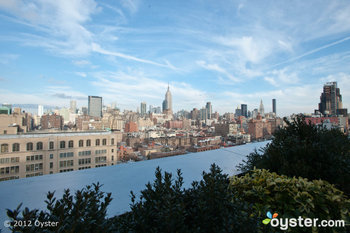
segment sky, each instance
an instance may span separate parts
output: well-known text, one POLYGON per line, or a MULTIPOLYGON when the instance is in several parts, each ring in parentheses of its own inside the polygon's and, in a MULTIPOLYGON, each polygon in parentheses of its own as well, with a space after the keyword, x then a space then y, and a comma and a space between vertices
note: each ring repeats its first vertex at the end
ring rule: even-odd
POLYGON ((221 113, 232 112, 241 104, 247 104, 250 111, 258 107, 262 99, 266 112, 272 111, 272 98, 277 99, 277 115, 284 116, 294 113, 312 113, 318 106, 323 86, 326 82, 337 81, 343 98, 343 107, 350 108, 350 2, 346 0, 311 1, 299 0, 288 1, 206 0, 144 0, 59 0, 0 0, 0 102, 16 104, 38 104, 68 107, 70 100, 77 100, 78 107, 87 106, 87 95, 102 96, 105 105, 115 102, 120 109, 136 110, 141 102, 160 107, 169 83, 173 100, 173 110, 201 108, 210 100, 214 111, 221 113))

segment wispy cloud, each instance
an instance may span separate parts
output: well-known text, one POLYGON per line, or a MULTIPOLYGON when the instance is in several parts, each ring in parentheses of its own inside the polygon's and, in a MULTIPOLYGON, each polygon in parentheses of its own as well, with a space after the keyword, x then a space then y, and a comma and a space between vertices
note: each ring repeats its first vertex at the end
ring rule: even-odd
POLYGON ((286 60, 282 62, 276 64, 270 67, 271 68, 273 68, 281 65, 284 64, 295 61, 309 55, 316 53, 320 51, 336 45, 347 41, 350 40, 350 36, 333 42, 317 48, 304 53, 300 55, 286 60))
POLYGON ((200 66, 208 70, 215 71, 226 76, 230 80, 235 82, 239 82, 240 80, 232 75, 228 71, 216 64, 208 64, 204 61, 197 61, 196 63, 200 66))
POLYGON ((148 60, 139 58, 129 55, 118 52, 109 51, 105 49, 101 48, 101 46, 97 44, 93 43, 92 46, 92 50, 97 53, 118 57, 125 59, 143 63, 148 64, 154 65, 167 68, 174 69, 174 65, 173 67, 168 61, 166 64, 163 64, 148 60))
POLYGON ((87 77, 87 74, 83 72, 75 72, 75 74, 79 76, 84 78, 87 77))
POLYGON ((8 64, 16 60, 19 56, 18 54, 0 54, 0 64, 8 64))
MULTIPOLYGON (((144 101, 155 106, 161 106, 162 101, 164 98, 168 83, 163 81, 147 77, 143 72, 132 70, 127 73, 121 72, 99 72, 93 74, 97 81, 92 81, 92 85, 99 87, 103 96, 107 96, 109 101, 118 100, 118 102, 125 106, 131 106, 136 108, 140 102, 144 101)), ((173 97, 174 109, 189 108, 194 105, 202 105, 207 98, 207 94, 193 87, 189 84, 184 82, 171 82, 170 87, 173 97)))

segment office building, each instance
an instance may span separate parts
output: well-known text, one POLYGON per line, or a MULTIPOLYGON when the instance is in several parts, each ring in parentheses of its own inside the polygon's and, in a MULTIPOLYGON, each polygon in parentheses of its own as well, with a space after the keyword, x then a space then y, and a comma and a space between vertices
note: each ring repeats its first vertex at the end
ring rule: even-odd
POLYGON ((69 109, 71 113, 76 113, 76 109, 77 109, 76 105, 76 101, 75 100, 71 100, 70 103, 70 109, 69 109))
POLYGON ((272 99, 272 111, 276 116, 276 99, 272 99))
POLYGON ((142 102, 140 106, 141 112, 141 116, 145 116, 146 114, 146 108, 147 110, 146 106, 147 107, 145 102, 142 102))
POLYGON ((239 107, 238 105, 235 111, 235 117, 237 117, 241 116, 241 109, 239 107))
POLYGON ((342 97, 340 94, 340 90, 337 86, 337 82, 328 82, 324 85, 323 89, 323 93, 321 93, 319 107, 319 112, 325 115, 343 115, 347 116, 347 109, 343 109, 342 106, 342 97))
POLYGON ((115 133, 102 131, 100 132, 48 133, 32 134, 10 135, 0 135, 0 181, 14 179, 64 172, 111 165, 117 164, 117 143, 121 141, 122 133, 115 133))
POLYGON ((98 117, 102 117, 102 97, 94 96, 88 96, 88 114, 89 116, 98 117))
POLYGON ((247 104, 241 104, 241 115, 247 118, 248 116, 247 104))
POLYGON ((163 102, 163 113, 168 115, 172 115, 172 95, 170 91, 169 84, 168 87, 167 91, 165 95, 165 98, 163 102))
POLYGON ((206 104, 207 114, 207 119, 211 119, 212 117, 211 118, 212 112, 212 107, 211 102, 207 102, 206 104))
POLYGON ((44 113, 44 109, 43 105, 38 105, 38 116, 41 117, 44 113))
POLYGON ((261 100, 259 108, 259 112, 262 117, 263 117, 265 113, 264 112, 264 106, 262 100, 261 100))

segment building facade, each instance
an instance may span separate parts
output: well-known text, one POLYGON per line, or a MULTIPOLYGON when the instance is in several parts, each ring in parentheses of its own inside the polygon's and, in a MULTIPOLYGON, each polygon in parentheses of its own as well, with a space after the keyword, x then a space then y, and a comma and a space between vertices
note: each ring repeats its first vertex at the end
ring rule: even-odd
POLYGON ((0 181, 50 174, 112 165, 116 164, 117 160, 117 143, 121 141, 122 137, 122 133, 115 133, 104 131, 98 132, 61 133, 21 134, 23 135, 0 135, 0 181))
POLYGON ((98 117, 102 117, 102 97, 94 96, 88 96, 88 114, 89 116, 98 117))
POLYGON ((241 104, 241 115, 247 118, 248 116, 247 104, 241 104))

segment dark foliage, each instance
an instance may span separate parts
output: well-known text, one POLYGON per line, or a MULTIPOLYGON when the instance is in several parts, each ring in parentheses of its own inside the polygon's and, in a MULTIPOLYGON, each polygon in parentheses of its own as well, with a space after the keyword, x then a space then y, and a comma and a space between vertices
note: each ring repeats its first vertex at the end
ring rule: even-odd
POLYGON ((57 200, 54 196, 54 192, 48 192, 46 202, 48 212, 41 211, 34 209, 33 211, 26 208, 22 211, 22 217, 19 216, 22 203, 13 211, 7 209, 7 215, 12 221, 10 229, 14 232, 94 232, 102 232, 110 230, 111 225, 110 221, 106 221, 106 215, 107 207, 112 200, 111 193, 104 194, 104 192, 100 191, 101 185, 97 183, 76 192, 74 196, 70 194, 70 189, 65 190, 62 198, 57 200), (53 227, 42 227, 35 226, 35 221, 43 222, 58 222, 58 225, 53 227), (14 221, 25 222, 27 226, 14 226, 14 221))
POLYGON ((141 192, 140 200, 136 202, 136 196, 132 194, 131 212, 117 217, 114 220, 116 230, 123 232, 223 232, 256 232, 258 221, 249 217, 248 205, 243 202, 233 201, 233 195, 229 188, 229 179, 226 175, 222 174, 220 168, 213 164, 209 173, 203 172, 203 179, 199 182, 193 182, 191 188, 187 189, 182 189, 183 181, 180 170, 178 171, 176 180, 172 183, 172 175, 166 172, 163 175, 159 167, 156 171, 156 179, 153 184, 148 183, 145 190, 141 192))
POLYGON ((68 189, 64 192, 62 199, 56 200, 53 193, 49 192, 46 200, 48 212, 25 209, 20 217, 20 206, 15 210, 6 212, 13 223, 16 220, 25 220, 45 222, 50 221, 59 223, 57 227, 49 227, 39 228, 34 226, 10 227, 13 232, 192 232, 256 232, 258 220, 248 217, 251 213, 250 207, 243 202, 235 200, 229 185, 229 179, 227 175, 223 174, 219 167, 213 164, 209 173, 203 172, 203 179, 199 182, 193 182, 191 188, 183 189, 183 178, 179 169, 176 180, 172 179, 172 174, 165 172, 164 176, 158 167, 155 173, 156 178, 153 184, 148 183, 145 190, 141 191, 140 200, 136 201, 135 195, 131 192, 131 211, 121 215, 110 218, 106 218, 107 205, 112 201, 111 193, 105 194, 100 190, 101 185, 94 184, 76 192, 73 197, 68 189))
POLYGON ((247 172, 254 169, 254 167, 259 168, 268 169, 279 174, 290 176, 303 177, 311 180, 320 179, 325 180, 335 185, 349 196, 350 192, 350 140, 338 130, 334 129, 328 130, 322 127, 316 126, 305 122, 303 117, 298 116, 294 121, 290 122, 284 119, 287 125, 286 127, 277 131, 273 140, 264 148, 260 152, 256 151, 248 156, 248 160, 244 164, 240 164, 239 169, 243 172, 247 172))

